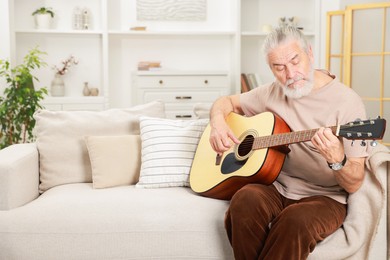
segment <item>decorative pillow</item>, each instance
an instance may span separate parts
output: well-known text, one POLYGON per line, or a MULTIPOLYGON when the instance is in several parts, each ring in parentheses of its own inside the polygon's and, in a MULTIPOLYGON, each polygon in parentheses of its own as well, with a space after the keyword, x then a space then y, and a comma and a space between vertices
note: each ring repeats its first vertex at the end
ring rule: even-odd
POLYGON ((92 173, 93 188, 102 188, 113 187, 123 185, 129 185, 137 183, 139 176, 141 161, 141 141, 139 135, 124 135, 122 136, 87 136, 85 139, 91 163, 92 173))
POLYGON ((140 117, 141 144, 142 148, 141 153, 141 169, 139 182, 135 186, 139 188, 155 188, 162 187, 189 186, 189 173, 198 143, 202 134, 208 123, 208 119, 188 120, 182 120, 166 119, 147 117, 140 117))
POLYGON ((124 135, 139 134, 139 117, 143 115, 157 117, 165 117, 164 102, 156 101, 147 104, 136 106, 126 109, 110 109, 103 111, 54 111, 40 110, 34 116, 36 123, 35 129, 36 139, 40 160, 40 184, 39 189, 41 193, 55 186, 65 184, 71 183, 92 182, 92 171, 87 149, 84 140, 84 136, 106 135, 124 135))
POLYGON ((210 112, 210 111, 212 104, 208 103, 196 103, 193 108, 194 113, 198 119, 209 118, 210 112))

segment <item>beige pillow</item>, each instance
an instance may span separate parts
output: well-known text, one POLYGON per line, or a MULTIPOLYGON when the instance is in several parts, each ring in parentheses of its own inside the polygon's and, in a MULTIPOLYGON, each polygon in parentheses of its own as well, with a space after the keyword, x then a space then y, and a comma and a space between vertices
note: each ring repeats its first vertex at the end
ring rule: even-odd
POLYGON ((115 135, 130 135, 139 134, 139 116, 143 115, 161 117, 165 117, 164 102, 156 101, 147 104, 141 105, 126 109, 111 109, 103 111, 54 111, 40 110, 34 116, 36 121, 35 132, 40 161, 40 184, 39 189, 41 193, 55 186, 64 184, 73 183, 92 182, 92 173, 90 161, 84 139, 85 136, 93 136, 102 135, 106 136, 115 135))
POLYGON ((137 183, 139 177, 141 152, 141 140, 139 135, 124 135, 122 136, 87 136, 85 139, 91 163, 93 186, 95 188, 103 188, 135 184, 137 183))

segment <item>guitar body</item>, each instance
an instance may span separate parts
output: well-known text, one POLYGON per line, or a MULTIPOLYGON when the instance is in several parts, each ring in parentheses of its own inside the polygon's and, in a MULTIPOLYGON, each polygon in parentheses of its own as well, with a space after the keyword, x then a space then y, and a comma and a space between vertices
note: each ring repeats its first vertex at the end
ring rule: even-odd
MULTIPOLYGON (((278 177, 284 162, 286 154, 286 146, 280 147, 285 149, 271 148, 265 148, 256 150, 249 148, 248 151, 240 151, 241 155, 243 153, 250 155, 245 159, 239 161, 235 155, 234 147, 224 153, 220 159, 220 164, 218 164, 216 158, 217 154, 212 148, 209 142, 210 132, 210 125, 208 125, 203 133, 196 152, 190 174, 190 184, 193 191, 203 196, 227 200, 231 199, 235 192, 245 185, 251 183, 259 183, 269 185, 278 177)), ((266 136, 281 133, 290 132, 290 129, 284 121, 270 112, 265 112, 252 117, 246 117, 233 113, 229 114, 226 121, 234 133, 241 141, 255 137, 266 136)))

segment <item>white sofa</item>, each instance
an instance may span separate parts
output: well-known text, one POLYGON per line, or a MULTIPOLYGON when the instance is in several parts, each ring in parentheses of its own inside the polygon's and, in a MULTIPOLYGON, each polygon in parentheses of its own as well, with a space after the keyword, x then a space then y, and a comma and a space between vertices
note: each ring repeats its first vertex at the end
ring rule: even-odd
MULTIPOLYGON (((155 143, 168 140, 167 131, 175 136, 187 130, 200 132, 207 121, 200 119, 177 123, 173 127, 177 130, 171 130, 172 120, 156 119, 164 116, 164 103, 153 102, 148 104, 127 109, 116 109, 99 112, 56 112, 42 111, 37 114, 36 143, 13 145, 0 151, 0 259, 191 259, 233 259, 233 254, 225 233, 223 219, 229 202, 202 197, 194 194, 188 186, 188 169, 191 161, 175 154, 176 149, 164 143, 148 150, 147 142, 151 140, 155 143), (156 158, 155 154, 166 147, 172 158, 156 158), (150 160, 157 163, 148 167, 150 160), (172 170, 179 174, 171 176, 172 170), (160 134, 160 139, 152 139, 160 134)), ((387 246, 387 178, 389 155, 387 149, 380 145, 373 152, 367 163, 369 170, 362 189, 351 196, 350 211, 343 228, 318 245, 309 259, 388 259, 387 246)), ((176 137, 177 144, 183 142, 182 138, 176 137)), ((196 139, 201 135, 190 132, 196 139)))

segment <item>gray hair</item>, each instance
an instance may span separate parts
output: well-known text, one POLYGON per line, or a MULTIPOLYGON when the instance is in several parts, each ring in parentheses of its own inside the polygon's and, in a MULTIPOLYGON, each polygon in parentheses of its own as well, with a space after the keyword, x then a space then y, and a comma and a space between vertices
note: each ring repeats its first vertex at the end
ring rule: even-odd
POLYGON ((268 59, 268 54, 274 49, 282 44, 292 41, 297 41, 307 54, 309 50, 309 45, 305 37, 301 31, 301 30, 295 27, 291 26, 284 26, 282 27, 278 27, 272 30, 266 37, 263 44, 262 49, 264 55, 265 55, 267 63, 269 62, 268 59))

